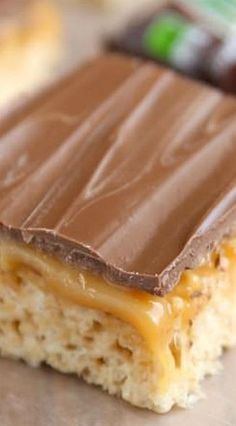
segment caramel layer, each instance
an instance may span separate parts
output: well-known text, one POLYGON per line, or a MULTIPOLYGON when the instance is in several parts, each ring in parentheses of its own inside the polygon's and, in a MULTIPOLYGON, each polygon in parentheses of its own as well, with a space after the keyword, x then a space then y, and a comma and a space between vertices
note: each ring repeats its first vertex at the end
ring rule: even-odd
POLYGON ((220 286, 224 285, 223 293, 230 291, 233 283, 236 282, 236 240, 232 240, 224 243, 216 253, 212 254, 211 259, 196 270, 184 272, 178 284, 173 291, 164 297, 153 296, 137 290, 131 290, 106 283, 102 278, 65 264, 53 257, 21 244, 3 241, 0 245, 0 267, 3 274, 10 278, 11 285, 18 285, 22 275, 27 277, 38 286, 69 302, 108 313, 132 325, 142 336, 153 358, 153 364, 157 366, 159 379, 158 385, 163 391, 179 372, 177 367, 181 362, 187 370, 187 362, 182 362, 187 350, 187 342, 181 341, 181 350, 176 342, 175 335, 176 328, 187 336, 190 325, 198 313, 202 310, 214 293, 220 286))

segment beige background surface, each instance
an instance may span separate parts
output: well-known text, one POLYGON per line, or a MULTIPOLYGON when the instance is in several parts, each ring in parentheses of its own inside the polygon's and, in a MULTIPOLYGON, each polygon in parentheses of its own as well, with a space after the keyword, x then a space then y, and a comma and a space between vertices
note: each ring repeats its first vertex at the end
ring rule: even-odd
POLYGON ((183 410, 177 409, 166 415, 158 415, 154 413, 132 407, 122 401, 107 395, 97 388, 88 386, 77 378, 59 374, 46 367, 41 369, 33 369, 19 362, 0 360, 0 426, 7 426, 188 426, 236 426, 236 350, 227 352, 223 358, 224 371, 218 376, 205 380, 203 387, 207 394, 207 399, 200 401, 192 410, 183 410))

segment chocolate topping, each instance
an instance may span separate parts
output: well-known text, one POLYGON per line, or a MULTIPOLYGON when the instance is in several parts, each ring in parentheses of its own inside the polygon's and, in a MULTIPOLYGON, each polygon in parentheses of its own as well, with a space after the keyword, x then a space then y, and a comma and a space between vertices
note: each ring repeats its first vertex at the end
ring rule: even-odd
POLYGON ((170 71, 135 60, 114 56, 104 56, 87 65, 52 89, 3 119, 0 125, 0 215, 2 238, 9 237, 38 247, 71 263, 104 276, 106 281, 160 295, 164 295, 172 289, 184 269, 196 267, 224 237, 233 232, 236 222, 236 101, 214 90, 183 78, 170 71))

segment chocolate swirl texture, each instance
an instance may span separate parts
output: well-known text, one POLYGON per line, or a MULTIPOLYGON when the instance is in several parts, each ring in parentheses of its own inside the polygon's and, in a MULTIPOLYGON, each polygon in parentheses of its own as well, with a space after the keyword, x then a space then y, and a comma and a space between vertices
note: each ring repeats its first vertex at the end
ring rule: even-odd
POLYGON ((162 68, 136 60, 110 55, 100 57, 38 97, 2 119, 0 125, 0 217, 2 238, 13 238, 38 247, 61 258, 65 261, 101 275, 109 282, 163 296, 173 288, 183 270, 198 265, 222 238, 233 232, 236 222, 236 101, 206 86, 190 81, 162 68))

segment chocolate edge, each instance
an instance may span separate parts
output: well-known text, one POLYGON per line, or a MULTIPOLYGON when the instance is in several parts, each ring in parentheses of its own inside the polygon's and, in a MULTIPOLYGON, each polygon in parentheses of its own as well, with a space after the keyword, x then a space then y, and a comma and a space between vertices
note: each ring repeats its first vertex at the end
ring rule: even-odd
POLYGON ((81 243, 66 238, 48 229, 30 229, 16 228, 0 223, 0 235, 3 239, 7 239, 26 244, 36 248, 43 252, 56 257, 62 261, 72 266, 79 266, 84 270, 95 274, 104 278, 107 283, 118 285, 124 288, 134 289, 158 296, 162 297, 171 292, 178 283, 182 273, 186 270, 195 268, 203 263, 214 250, 222 243, 224 239, 228 238, 236 232, 236 205, 222 217, 204 235, 197 232, 192 236, 178 256, 159 274, 143 274, 125 271, 105 261, 102 257, 89 247, 81 243))

